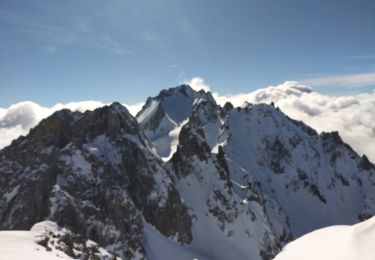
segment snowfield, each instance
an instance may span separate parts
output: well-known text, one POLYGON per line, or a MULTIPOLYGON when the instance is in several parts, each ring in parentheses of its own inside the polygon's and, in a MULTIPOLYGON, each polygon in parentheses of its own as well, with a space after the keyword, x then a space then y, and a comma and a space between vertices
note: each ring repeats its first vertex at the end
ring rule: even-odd
POLYGON ((39 260, 72 259, 61 251, 52 249, 51 251, 47 251, 47 249, 41 245, 38 244, 38 241, 42 241, 43 237, 47 230, 55 230, 56 224, 50 221, 46 221, 34 225, 30 231, 0 231, 0 260, 22 260, 26 259, 31 260, 37 259, 39 260))
MULTIPOLYGON (((69 232, 67 229, 58 227, 56 223, 52 221, 44 221, 35 224, 29 231, 0 231, 0 260, 50 260, 79 259, 76 257, 72 258, 60 250, 68 245, 58 240, 69 232)), ((109 254, 105 249, 98 247, 96 243, 90 240, 86 240, 86 248, 96 248, 97 250, 94 254, 96 259, 106 260, 113 259, 113 255, 109 254)), ((77 256, 83 253, 77 248, 82 248, 78 244, 74 244, 75 248, 71 248, 77 256)))
POLYGON ((346 260, 375 260, 375 216, 370 219, 352 226, 346 226, 342 225, 329 227, 317 230, 307 234, 296 240, 290 243, 283 248, 282 252, 277 255, 274 260, 327 260, 335 259, 346 260))

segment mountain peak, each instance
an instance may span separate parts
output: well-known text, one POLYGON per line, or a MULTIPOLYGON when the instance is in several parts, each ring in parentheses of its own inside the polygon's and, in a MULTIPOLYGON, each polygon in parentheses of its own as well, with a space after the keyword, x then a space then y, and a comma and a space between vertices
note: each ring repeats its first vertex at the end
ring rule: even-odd
POLYGON ((170 158, 171 154, 178 142, 178 135, 181 128, 187 121, 192 112, 194 104, 198 100, 206 100, 212 103, 216 104, 216 103, 210 92, 205 92, 204 90, 196 91, 186 84, 181 85, 176 87, 163 90, 155 97, 149 97, 142 109, 137 115, 136 117, 141 127, 162 158, 170 158))
POLYGON ((181 84, 181 85, 167 89, 162 90, 157 97, 162 98, 170 97, 171 96, 175 95, 179 95, 181 94, 187 97, 205 96, 208 99, 214 100, 210 92, 206 92, 203 90, 195 91, 190 85, 186 84, 181 84))
POLYGON ((117 111, 123 113, 123 112, 127 113, 125 112, 129 113, 126 107, 124 106, 120 103, 116 101, 112 103, 108 106, 111 108, 117 111))
POLYGON ((181 85, 174 87, 166 89, 161 90, 158 96, 163 97, 170 96, 179 93, 181 93, 187 96, 191 95, 194 91, 191 87, 190 85, 185 84, 181 84, 181 85))
POLYGON ((82 142, 93 139, 101 135, 105 135, 113 139, 123 134, 138 135, 142 135, 144 140, 143 143, 147 142, 140 130, 137 122, 135 119, 124 106, 117 102, 115 102, 110 105, 104 106, 91 111, 81 112, 64 109, 57 111, 50 116, 42 120, 37 126, 32 129, 27 137, 21 137, 14 141, 14 145, 31 146, 26 150, 33 149, 37 149, 37 147, 46 145, 62 148, 73 140, 77 142, 82 142), (27 138, 30 142, 25 142, 27 138))
POLYGON ((94 241, 109 248, 124 259, 144 258, 145 251, 143 245, 145 233, 143 225, 148 225, 167 237, 172 237, 180 243, 187 243, 191 241, 191 219, 174 186, 168 171, 150 147, 147 139, 139 127, 137 122, 121 104, 116 103, 83 113, 62 110, 45 119, 26 136, 0 151, 0 229, 28 229, 37 222, 48 219, 54 221, 63 228, 67 228, 76 234, 94 241), (178 223, 168 220, 171 216, 176 216, 178 223))

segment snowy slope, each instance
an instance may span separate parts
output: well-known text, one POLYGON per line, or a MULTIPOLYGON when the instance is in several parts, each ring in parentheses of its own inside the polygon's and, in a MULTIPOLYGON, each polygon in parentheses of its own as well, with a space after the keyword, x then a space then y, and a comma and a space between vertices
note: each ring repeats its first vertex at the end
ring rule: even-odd
POLYGON ((62 252, 57 250, 51 251, 47 251, 47 249, 41 245, 38 244, 40 233, 32 231, 0 231, 0 255, 2 260, 21 260, 25 259, 36 260, 38 259, 43 260, 68 259, 72 259, 62 252))
POLYGON ((199 252, 209 259, 268 259, 281 249, 281 245, 290 239, 286 224, 285 226, 270 222, 268 214, 278 215, 280 222, 286 223, 285 216, 274 203, 263 196, 251 176, 235 181, 232 177, 227 165, 222 148, 216 146, 213 141, 215 137, 221 140, 225 138, 224 129, 220 128, 217 122, 225 120, 225 113, 222 109, 217 110, 217 105, 207 100, 199 100, 194 107, 188 123, 183 127, 180 133, 180 141, 176 152, 169 163, 177 175, 176 186, 184 202, 191 210, 194 216, 192 229, 193 239, 191 246, 192 250, 199 252), (214 146, 218 153, 210 153, 214 146))
POLYGON ((261 184, 263 193, 277 201, 288 217, 293 235, 297 237, 307 232, 323 227, 336 224, 353 224, 361 220, 361 216, 371 214, 375 207, 375 191, 372 187, 375 183, 375 172, 373 168, 366 170, 361 166, 363 160, 350 147, 343 143, 337 133, 332 133, 319 135, 302 123, 291 120, 279 111, 271 106, 265 105, 253 105, 240 110, 232 109, 228 116, 229 137, 224 146, 224 150, 229 161, 229 166, 233 171, 235 177, 238 166, 246 171, 245 175, 251 175, 261 184))
POLYGON ((248 105, 243 108, 233 108, 229 103, 223 108, 206 100, 199 100, 194 105, 189 121, 182 128, 176 153, 170 162, 178 177, 176 184, 183 200, 194 212, 192 248, 211 253, 210 257, 216 259, 239 259, 249 257, 253 259, 267 259, 284 243, 293 237, 295 238, 313 230, 335 224, 353 224, 373 214, 375 207, 375 195, 373 187, 375 183, 375 168, 364 158, 360 157, 334 133, 324 133, 320 135, 303 123, 292 120, 271 105, 248 105), (206 248, 212 246, 215 250, 210 251, 206 248))
POLYGON ((371 260, 375 259, 375 216, 370 219, 352 226, 334 226, 321 229, 307 234, 285 246, 282 251, 275 258, 275 260, 298 260, 302 259, 307 260, 317 260, 315 259, 326 260, 336 259, 345 260, 354 260, 358 259, 363 260, 371 260))
POLYGON ((23 259, 35 260, 77 259, 83 255, 83 251, 91 251, 91 254, 86 254, 86 257, 89 257, 104 260, 114 259, 113 255, 109 253, 104 249, 97 246, 97 244, 89 240, 83 241, 79 241, 79 239, 73 239, 72 234, 69 230, 60 228, 53 221, 42 221, 44 222, 37 223, 28 231, 0 231, 0 260, 25 260, 23 259), (67 256, 66 251, 71 254, 67 256), (72 244, 68 242, 72 240, 72 244))
MULTIPOLYGON (((263 104, 255 105, 250 104, 243 108, 233 108, 228 105, 226 110, 209 102, 205 102, 197 105, 186 127, 194 127, 196 133, 202 132, 202 138, 214 154, 220 144, 223 148, 231 180, 244 186, 243 179, 252 179, 259 184, 261 193, 281 207, 282 211, 288 218, 291 233, 296 237, 316 229, 336 224, 353 224, 373 214, 375 207, 375 168, 365 157, 359 157, 349 146, 342 142, 337 133, 323 133, 319 135, 312 129, 302 123, 290 119, 280 111, 272 106, 263 104)), ((276 216, 275 221, 280 218, 276 216)))

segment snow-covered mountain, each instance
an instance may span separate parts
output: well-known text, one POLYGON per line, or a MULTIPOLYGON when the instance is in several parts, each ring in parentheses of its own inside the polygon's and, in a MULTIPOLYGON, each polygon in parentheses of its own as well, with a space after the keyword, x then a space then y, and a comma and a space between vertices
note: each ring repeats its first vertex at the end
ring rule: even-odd
POLYGON ((207 153, 216 153, 221 145, 228 170, 230 179, 234 185, 241 187, 247 184, 243 180, 251 177, 261 191, 262 195, 276 202, 287 216, 293 236, 298 236, 323 226, 332 225, 336 223, 355 223, 360 219, 370 216, 375 205, 374 173, 374 167, 365 157, 361 158, 347 145, 343 143, 337 132, 317 134, 314 130, 302 123, 292 120, 271 105, 248 105, 243 108, 233 108, 228 104, 224 109, 209 102, 200 102, 195 108, 186 128, 190 127, 194 128, 192 136, 201 136, 201 142, 206 144, 207 153))
POLYGON ((370 219, 352 226, 344 226, 344 225, 328 227, 309 233, 287 245, 276 257, 275 260, 298 260, 302 259, 306 260, 327 259, 354 260, 352 259, 371 260, 375 259, 375 249, 374 245, 375 237, 375 216, 370 219))
POLYGON ((42 121, 27 137, 18 139, 2 151, 0 157, 0 190, 3 195, 0 206, 0 229, 28 229, 37 222, 47 219, 55 221, 59 226, 69 228, 73 232, 94 241, 123 258, 141 258, 145 255, 144 236, 144 222, 148 223, 166 237, 172 237, 180 243, 188 243, 192 239, 190 230, 191 222, 187 207, 182 203, 179 194, 173 184, 172 175, 153 152, 147 139, 140 129, 137 122, 122 105, 116 103, 90 112, 82 113, 63 110, 42 121))
POLYGON ((198 92, 193 90, 189 85, 180 85, 180 86, 161 91, 157 97, 148 98, 145 104, 139 112, 137 113, 136 118, 143 130, 157 152, 164 160, 168 160, 172 156, 176 149, 178 142, 178 138, 181 128, 186 122, 192 111, 193 104, 197 99, 202 98, 215 102, 210 92, 206 92, 202 90, 198 92))
MULTIPOLYGON (((47 220, 56 223, 57 229, 65 229, 83 241, 92 241, 104 252, 126 259, 205 259, 271 259, 291 240, 319 228, 340 224, 353 224, 373 216, 375 209, 375 168, 365 156, 361 157, 342 141, 337 132, 319 134, 303 123, 289 118, 273 105, 260 104, 234 108, 229 102, 223 107, 217 105, 209 92, 195 91, 187 85, 161 91, 158 96, 150 98, 134 119, 123 105, 117 103, 84 113, 62 110, 45 119, 26 136, 18 139, 0 152, 0 230, 28 230, 36 223, 47 220)), ((75 257, 72 246, 62 252, 70 257, 75 257)), ((81 250, 81 257, 91 258, 90 250, 81 250)))

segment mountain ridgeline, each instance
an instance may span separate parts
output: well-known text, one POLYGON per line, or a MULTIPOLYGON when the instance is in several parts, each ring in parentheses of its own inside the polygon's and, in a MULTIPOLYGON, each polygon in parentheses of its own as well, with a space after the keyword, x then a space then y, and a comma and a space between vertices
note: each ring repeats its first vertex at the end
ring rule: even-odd
POLYGON ((229 103, 219 106, 209 92, 194 91, 188 84, 162 91, 158 96, 149 98, 135 118, 119 103, 82 113, 62 109, 39 123, 27 136, 19 138, 0 151, 0 230, 30 229, 35 224, 46 220, 54 222, 60 228, 69 231, 71 242, 64 242, 61 250, 72 258, 93 259, 195 259, 272 259, 287 242, 315 229, 338 224, 353 224, 373 216, 375 209, 375 166, 364 156, 360 156, 341 140, 337 132, 320 134, 302 122, 291 119, 272 105, 260 104, 235 108, 229 103), (73 241, 93 241, 110 253, 104 256, 75 248, 80 245, 73 241))

